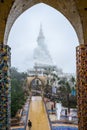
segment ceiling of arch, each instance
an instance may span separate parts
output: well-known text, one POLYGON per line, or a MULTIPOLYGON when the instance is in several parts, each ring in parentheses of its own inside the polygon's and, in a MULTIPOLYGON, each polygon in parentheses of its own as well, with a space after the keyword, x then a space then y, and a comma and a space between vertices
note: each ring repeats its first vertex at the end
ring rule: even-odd
POLYGON ((51 1, 53 0, 21 0, 21 3, 20 0, 0 0, 0 42, 2 42, 4 38, 4 43, 6 44, 7 42, 9 33, 11 28, 13 24, 17 18, 18 17, 26 10, 34 5, 39 3, 42 2, 53 7, 61 12, 71 23, 75 29, 79 39, 80 44, 87 43, 87 26, 86 28, 87 24, 87 1, 85 0, 55 0, 51 1), (7 25, 6 23, 7 20, 7 25), (5 36, 4 34, 5 31, 5 36), (7 19, 8 17, 8 21, 7 19))

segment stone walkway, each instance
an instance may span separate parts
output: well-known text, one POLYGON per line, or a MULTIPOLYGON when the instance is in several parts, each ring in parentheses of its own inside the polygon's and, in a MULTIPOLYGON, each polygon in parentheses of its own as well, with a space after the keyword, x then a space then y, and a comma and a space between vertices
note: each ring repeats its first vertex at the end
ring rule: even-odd
MULTIPOLYGON (((32 97, 30 104, 29 114, 28 117, 28 121, 30 119, 32 123, 32 130, 50 130, 50 127, 46 112, 44 103, 43 102, 41 97, 39 96, 34 96, 36 97, 32 97)), ((28 125, 26 130, 29 130, 28 125)))

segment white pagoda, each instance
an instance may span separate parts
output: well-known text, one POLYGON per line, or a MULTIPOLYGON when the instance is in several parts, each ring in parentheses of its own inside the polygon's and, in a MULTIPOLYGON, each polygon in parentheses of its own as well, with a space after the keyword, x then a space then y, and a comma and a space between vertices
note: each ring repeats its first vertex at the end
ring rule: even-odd
POLYGON ((42 25, 40 25, 40 29, 38 39, 37 37, 37 41, 38 45, 37 43, 38 46, 35 48, 34 53, 34 64, 43 66, 44 65, 48 66, 49 65, 53 65, 53 63, 50 55, 46 45, 45 43, 45 39, 42 28, 42 25))

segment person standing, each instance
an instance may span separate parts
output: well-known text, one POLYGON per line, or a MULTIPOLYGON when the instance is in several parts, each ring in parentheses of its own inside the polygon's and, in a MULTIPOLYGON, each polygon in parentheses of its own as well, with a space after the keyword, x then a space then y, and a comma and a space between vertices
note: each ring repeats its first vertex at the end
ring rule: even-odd
POLYGON ((29 130, 31 130, 32 124, 32 123, 29 119, 28 124, 29 130))
POLYGON ((52 115, 53 113, 53 105, 52 103, 51 107, 52 115))

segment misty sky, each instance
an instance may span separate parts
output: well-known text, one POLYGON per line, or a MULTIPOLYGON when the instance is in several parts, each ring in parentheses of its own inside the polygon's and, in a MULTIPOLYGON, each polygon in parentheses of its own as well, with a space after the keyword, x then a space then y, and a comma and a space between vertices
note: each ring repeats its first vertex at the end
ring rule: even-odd
POLYGON ((45 4, 41 4, 43 3, 39 4, 38 4, 30 8, 26 11, 17 19, 12 27, 12 28, 9 35, 8 44, 11 48, 11 65, 17 68, 18 68, 19 71, 25 71, 31 68, 32 68, 33 62, 33 56, 34 50, 37 46, 37 39, 39 32, 40 27, 40 23, 42 23, 43 32, 45 37, 45 42, 47 46, 51 56, 54 62, 54 64, 58 66, 58 68, 62 68, 64 72, 71 73, 75 73, 76 71, 76 46, 78 46, 79 45, 78 40, 76 33, 74 29, 68 20, 59 12, 53 8, 45 4))

